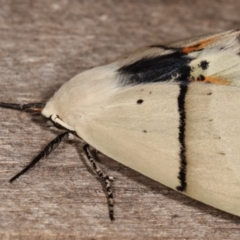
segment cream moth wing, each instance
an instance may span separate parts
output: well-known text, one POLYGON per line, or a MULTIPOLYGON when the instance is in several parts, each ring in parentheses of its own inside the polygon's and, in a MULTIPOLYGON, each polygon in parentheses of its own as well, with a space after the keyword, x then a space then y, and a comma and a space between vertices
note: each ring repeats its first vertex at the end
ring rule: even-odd
MULTIPOLYGON (((155 45, 129 55, 112 63, 82 72, 64 84, 44 106, 41 113, 58 125, 77 135, 94 148, 117 161, 155 180, 181 192, 193 198, 224 211, 240 216, 240 193, 238 189, 240 178, 238 171, 240 163, 240 150, 239 146, 240 130, 239 122, 240 118, 239 70, 240 66, 238 31, 230 31, 167 46, 155 45)), ((0 106, 7 107, 4 102, 0 106)))

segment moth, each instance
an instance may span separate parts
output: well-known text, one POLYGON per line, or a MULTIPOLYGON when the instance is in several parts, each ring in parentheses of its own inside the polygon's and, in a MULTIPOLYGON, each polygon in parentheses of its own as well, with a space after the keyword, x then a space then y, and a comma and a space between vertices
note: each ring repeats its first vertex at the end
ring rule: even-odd
POLYGON ((63 132, 47 145, 45 149, 25 168, 10 180, 12 182, 32 167, 41 159, 47 156, 60 143, 63 138, 72 133, 85 141, 84 152, 96 172, 105 183, 108 201, 110 219, 114 220, 113 203, 113 196, 110 179, 97 165, 90 146, 113 159, 165 185, 201 202, 235 215, 240 216, 240 87, 240 51, 239 38, 240 31, 234 30, 165 46, 154 45, 123 57, 112 63, 82 72, 64 84, 47 103, 39 103, 17 104, 1 102, 0 107, 9 108, 25 111, 39 112, 46 118, 51 120, 57 127, 62 128, 63 132))

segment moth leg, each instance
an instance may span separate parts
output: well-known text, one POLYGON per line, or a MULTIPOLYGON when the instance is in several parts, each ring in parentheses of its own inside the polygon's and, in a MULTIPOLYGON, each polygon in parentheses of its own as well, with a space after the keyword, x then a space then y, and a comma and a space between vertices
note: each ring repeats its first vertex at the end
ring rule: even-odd
POLYGON ((53 115, 50 116, 51 121, 57 125, 58 125, 67 130, 71 132, 75 132, 75 130, 70 126, 61 120, 58 115, 53 114, 53 115))
POLYGON ((97 166, 95 157, 94 156, 92 153, 88 144, 85 144, 83 148, 87 158, 91 164, 93 168, 93 169, 97 174, 103 181, 105 185, 106 193, 107 191, 107 196, 109 212, 109 216, 111 221, 114 221, 114 205, 113 192, 111 186, 111 180, 109 176, 107 175, 97 166))
POLYGON ((45 103, 36 103, 20 104, 10 103, 0 102, 0 107, 5 108, 17 110, 21 111, 32 112, 41 112, 45 105, 45 103))
POLYGON ((60 143, 65 136, 69 134, 69 132, 65 132, 59 135, 49 143, 47 145, 30 163, 18 173, 12 178, 8 181, 11 183, 14 181, 29 170, 30 169, 35 166, 35 164, 39 162, 42 159, 48 156, 51 152, 55 150, 56 148, 60 143))

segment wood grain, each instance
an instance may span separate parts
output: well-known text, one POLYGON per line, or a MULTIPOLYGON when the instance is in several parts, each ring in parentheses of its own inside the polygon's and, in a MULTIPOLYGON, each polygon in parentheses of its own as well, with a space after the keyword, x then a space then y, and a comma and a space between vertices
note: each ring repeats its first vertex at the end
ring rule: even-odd
MULTIPOLYGON (((200 203, 171 190, 104 156, 99 154, 101 168, 114 178, 115 212, 116 222, 109 222, 105 194, 100 183, 87 165, 82 156, 82 144, 78 141, 67 140, 47 159, 39 163, 36 167, 12 184, 7 181, 24 166, 52 139, 56 136, 57 131, 49 129, 43 119, 28 114, 4 109, 0 110, 0 239, 145 239, 240 239, 240 219, 200 203)), ((225 1, 187 0, 158 1, 154 0, 127 1, 107 0, 103 1, 87 0, 0 0, 0 75, 0 101, 23 103, 47 100, 64 82, 83 70, 109 62, 127 52, 149 44, 169 42, 240 27, 240 2, 236 0, 225 1)))

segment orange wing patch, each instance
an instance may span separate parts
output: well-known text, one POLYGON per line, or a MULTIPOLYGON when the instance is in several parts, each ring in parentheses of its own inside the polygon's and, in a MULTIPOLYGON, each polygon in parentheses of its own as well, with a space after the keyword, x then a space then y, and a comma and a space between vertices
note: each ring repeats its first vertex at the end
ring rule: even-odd
POLYGON ((193 78, 189 81, 192 82, 200 82, 209 83, 223 85, 230 85, 230 82, 227 80, 223 78, 219 77, 211 77, 213 76, 204 77, 202 74, 201 76, 196 79, 197 78, 193 78))
POLYGON ((182 49, 182 51, 185 55, 186 54, 196 51, 201 50, 205 48, 210 44, 215 41, 216 41, 217 37, 215 37, 213 38, 207 39, 197 44, 191 46, 185 47, 182 49))
POLYGON ((229 81, 223 78, 219 77, 206 77, 204 81, 203 82, 216 84, 223 85, 229 85, 230 83, 229 81))

